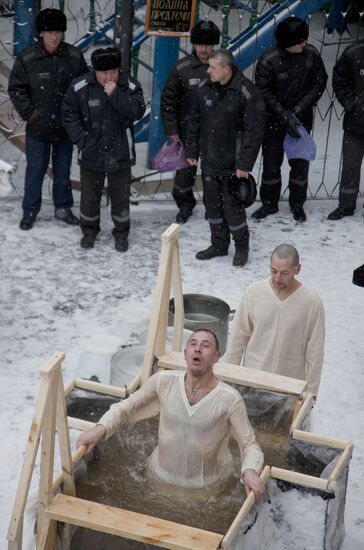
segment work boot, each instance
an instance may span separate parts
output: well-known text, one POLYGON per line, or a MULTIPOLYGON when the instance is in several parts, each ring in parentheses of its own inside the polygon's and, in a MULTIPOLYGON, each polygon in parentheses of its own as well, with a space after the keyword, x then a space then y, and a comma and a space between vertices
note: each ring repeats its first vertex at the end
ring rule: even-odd
POLYGON ((291 211, 293 214, 294 221, 295 220, 301 222, 305 222, 306 220, 306 215, 302 206, 300 205, 292 205, 294 206, 290 206, 291 211))
POLYGON ((228 250, 226 249, 218 249, 211 245, 211 246, 204 250, 197 252, 196 256, 196 259, 201 260, 208 260, 218 256, 224 256, 228 255, 228 250))
POLYGON ((176 216, 176 222, 180 224, 185 224, 191 216, 192 214, 192 210, 184 210, 180 209, 176 216))
POLYGON ((57 208, 55 211, 55 218, 64 222, 69 225, 79 225, 79 220, 72 212, 70 208, 57 208))
POLYGON ((128 243, 127 236, 124 235, 119 233, 115 233, 114 235, 115 243, 115 249, 120 252, 126 252, 128 249, 128 243))
POLYGON ((33 225, 35 221, 35 218, 31 216, 24 215, 20 222, 19 227, 22 230, 28 230, 32 229, 33 225))
POLYGON ((81 248, 86 249, 91 249, 94 247, 95 239, 96 238, 93 234, 89 233, 86 233, 82 238, 80 242, 80 244, 81 248))
POLYGON ((354 213, 354 209, 350 209, 341 207, 340 206, 334 210, 328 215, 327 219, 330 220, 338 220, 346 216, 352 216, 354 213))
POLYGON ((247 262, 248 261, 249 249, 248 247, 237 247, 236 250, 233 260, 233 266, 238 267, 243 267, 247 262))
POLYGON ((252 218, 257 219, 263 219, 272 214, 274 214, 278 212, 278 207, 276 204, 272 204, 266 203, 268 204, 263 204, 262 206, 252 213, 252 218))

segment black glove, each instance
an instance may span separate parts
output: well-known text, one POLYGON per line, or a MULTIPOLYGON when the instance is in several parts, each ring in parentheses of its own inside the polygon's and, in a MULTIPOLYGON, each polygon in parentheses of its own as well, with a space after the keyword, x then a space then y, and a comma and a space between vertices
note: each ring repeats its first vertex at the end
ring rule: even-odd
POLYGON ((298 120, 292 115, 290 115, 287 120, 286 122, 286 126, 287 132, 291 137, 296 138, 300 138, 301 136, 297 128, 298 122, 298 120))

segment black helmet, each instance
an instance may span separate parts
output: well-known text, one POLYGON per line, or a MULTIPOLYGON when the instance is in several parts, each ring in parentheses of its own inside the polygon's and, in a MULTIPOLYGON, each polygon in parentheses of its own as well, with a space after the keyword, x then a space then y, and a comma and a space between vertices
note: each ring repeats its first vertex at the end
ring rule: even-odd
POLYGON ((191 33, 190 40, 192 44, 215 45, 219 44, 220 37, 220 33, 219 29, 215 23, 209 20, 201 20, 192 28, 191 33))
POLYGON ((353 271, 353 284, 358 285, 356 286, 364 287, 364 264, 362 265, 353 271))
POLYGON ((231 189, 233 193, 236 197, 239 203, 246 208, 250 207, 255 201, 257 196, 257 187, 256 182, 252 174, 249 174, 248 178, 233 178, 231 189))
POLYGON ((298 17, 293 16, 285 19, 278 24, 275 33, 275 37, 278 44, 280 46, 284 49, 300 44, 308 39, 309 32, 307 23, 298 17))

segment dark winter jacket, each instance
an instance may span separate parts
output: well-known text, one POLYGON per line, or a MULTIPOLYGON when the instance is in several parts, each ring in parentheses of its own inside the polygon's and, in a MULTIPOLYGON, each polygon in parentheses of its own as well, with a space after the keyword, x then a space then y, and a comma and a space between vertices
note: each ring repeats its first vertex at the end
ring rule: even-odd
POLYGON ((225 86, 212 82, 208 79, 200 85, 198 95, 194 104, 187 133, 186 150, 187 158, 198 159, 201 155, 201 168, 204 174, 220 176, 230 176, 238 169, 245 171, 251 171, 253 167, 261 145, 264 133, 264 102, 261 94, 251 81, 245 77, 238 68, 234 66, 234 75, 230 82, 225 86))
POLYGON ((307 45, 301 54, 292 54, 278 46, 269 48, 260 58, 256 67, 255 82, 263 94, 265 100, 267 113, 267 126, 283 128, 292 111, 307 128, 312 128, 313 108, 325 90, 327 79, 327 74, 321 57, 318 51, 312 45, 307 45))
POLYGON ((333 69, 333 77, 332 81, 334 90, 337 98, 345 110, 343 125, 344 130, 352 132, 357 134, 364 135, 364 40, 361 41, 346 48, 333 69))
POLYGON ((204 64, 200 62, 195 52, 194 53, 180 60, 172 69, 165 83, 161 97, 160 108, 165 135, 169 136, 178 134, 181 139, 185 140, 189 118, 194 100, 197 93, 199 84, 206 79, 207 75, 208 64, 204 64))
POLYGON ((106 94, 103 88, 98 82, 94 70, 84 77, 76 79, 71 85, 64 99, 62 121, 73 143, 79 147, 79 165, 92 170, 104 172, 112 172, 131 165, 135 164, 135 155, 133 123, 142 117, 145 111, 143 95, 139 82, 125 72, 121 72, 116 88, 110 96, 106 94))
POLYGON ((32 116, 32 120, 26 125, 26 131, 33 136, 52 141, 59 141, 67 139, 67 134, 61 123, 61 108, 64 95, 73 79, 88 72, 88 68, 81 51, 73 46, 61 41, 60 46, 55 54, 49 55, 43 50, 40 44, 33 44, 21 52, 17 57, 10 75, 8 90, 11 101, 22 119, 26 121, 32 116))

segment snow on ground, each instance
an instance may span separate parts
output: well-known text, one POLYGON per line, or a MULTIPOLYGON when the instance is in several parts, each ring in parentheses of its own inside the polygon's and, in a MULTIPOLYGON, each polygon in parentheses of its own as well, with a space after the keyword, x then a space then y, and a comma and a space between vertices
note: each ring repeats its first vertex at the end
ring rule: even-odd
MULTIPOLYGON (((133 207, 129 251, 123 255, 114 250, 109 209, 102 209, 102 231, 93 250, 84 252, 79 246, 80 230, 55 220, 51 203, 45 203, 33 229, 27 233, 18 229, 22 206, 17 198, 0 199, 1 331, 0 402, 1 420, 0 445, 0 548, 5 548, 5 539, 39 382, 38 370, 56 350, 65 350, 64 375, 66 381, 73 377, 87 338, 97 333, 111 331, 119 319, 124 303, 129 300, 149 305, 156 279, 160 249, 160 235, 174 220, 176 210, 173 202, 145 202, 133 207)), ((351 285, 352 270, 364 261, 362 204, 353 217, 330 223, 326 217, 337 201, 310 201, 306 202, 308 222, 301 225, 292 221, 287 202, 281 202, 280 213, 260 222, 249 221, 251 233, 251 250, 249 263, 242 269, 232 268, 233 246, 229 256, 202 263, 195 260, 195 253, 209 243, 208 223, 203 219, 203 206, 199 205, 190 221, 180 229, 180 247, 184 293, 197 292, 209 294, 222 298, 235 308, 244 289, 251 282, 268 276, 270 251, 279 243, 288 242, 296 245, 301 255, 302 267, 300 279, 319 294, 324 303, 327 317, 327 336, 325 362, 320 392, 314 413, 314 431, 320 434, 354 441, 355 448, 350 470, 346 515, 347 536, 344 550, 363 549, 364 531, 363 487, 364 483, 364 432, 362 406, 364 401, 363 336, 364 289, 351 285)))

